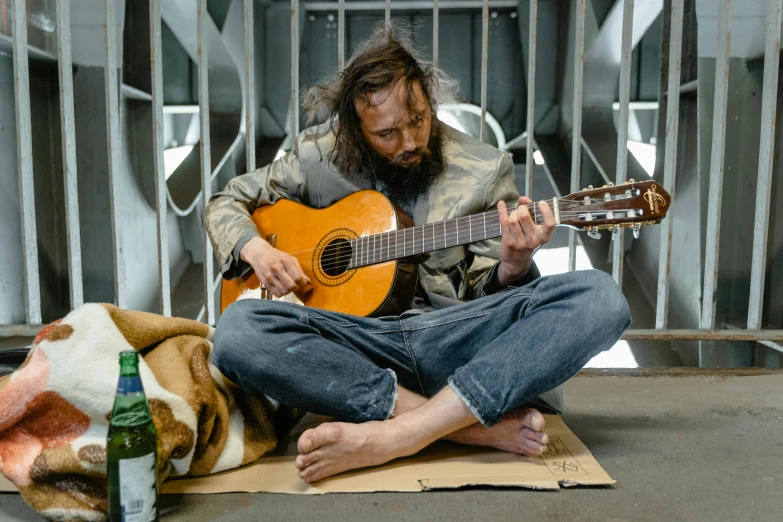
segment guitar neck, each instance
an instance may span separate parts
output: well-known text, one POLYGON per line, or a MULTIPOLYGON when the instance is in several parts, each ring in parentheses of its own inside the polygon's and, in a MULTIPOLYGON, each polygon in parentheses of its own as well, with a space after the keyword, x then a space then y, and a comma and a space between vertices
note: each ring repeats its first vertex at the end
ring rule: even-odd
MULTIPOLYGON (((351 241, 353 255, 349 268, 355 268, 394 260, 498 237, 502 235, 497 209, 486 212, 428 224, 360 237, 351 241)), ((536 224, 542 224, 542 217, 534 204, 527 205, 536 224)), ((516 207, 507 209, 512 212, 516 207)))

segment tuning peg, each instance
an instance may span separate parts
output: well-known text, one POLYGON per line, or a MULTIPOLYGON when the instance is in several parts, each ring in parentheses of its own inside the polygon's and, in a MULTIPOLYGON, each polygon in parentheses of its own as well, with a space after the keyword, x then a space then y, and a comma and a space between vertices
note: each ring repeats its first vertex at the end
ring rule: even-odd
POLYGON ((634 239, 638 239, 639 237, 641 225, 638 223, 634 223, 632 230, 633 230, 633 235, 634 239))
POLYGON ((611 231, 612 235, 611 239, 614 241, 618 235, 619 233, 619 227, 618 225, 614 225, 611 231))
POLYGON ((597 227, 591 227, 593 228, 589 228, 587 233, 588 237, 589 237, 593 239, 600 239, 601 235, 597 227))

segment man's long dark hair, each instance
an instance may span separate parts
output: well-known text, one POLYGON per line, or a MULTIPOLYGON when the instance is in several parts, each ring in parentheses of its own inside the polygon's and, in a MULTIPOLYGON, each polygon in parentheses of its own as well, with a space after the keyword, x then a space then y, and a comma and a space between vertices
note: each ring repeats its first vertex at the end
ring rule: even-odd
POLYGON ((335 137, 335 143, 329 158, 347 178, 360 176, 369 166, 368 159, 377 158, 377 154, 367 142, 361 131, 361 120, 356 107, 357 101, 363 101, 369 105, 369 94, 393 86, 402 80, 406 94, 406 105, 412 110, 415 102, 414 83, 419 84, 430 106, 432 119, 430 140, 437 139, 441 145, 445 138, 441 124, 436 117, 438 103, 455 102, 458 85, 453 79, 421 58, 411 43, 410 33, 395 23, 389 25, 381 24, 375 27, 369 39, 359 46, 343 71, 306 91, 303 96, 303 107, 308 115, 308 124, 314 120, 329 121, 331 130, 335 137))

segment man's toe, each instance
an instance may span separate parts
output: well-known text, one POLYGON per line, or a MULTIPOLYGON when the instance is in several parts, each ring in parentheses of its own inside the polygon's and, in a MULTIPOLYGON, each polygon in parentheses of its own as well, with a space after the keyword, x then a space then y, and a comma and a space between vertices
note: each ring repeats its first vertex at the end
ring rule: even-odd
POLYGON ((548 437, 546 433, 541 431, 537 431, 527 427, 522 429, 522 433, 524 438, 532 440, 538 442, 545 445, 548 441, 548 437))
POLYGON ((334 443, 338 441, 340 437, 341 429, 338 424, 328 423, 319 426, 314 429, 308 429, 301 435, 297 446, 300 454, 306 454, 325 445, 334 443))
POLYGON ((530 408, 525 414, 523 421, 523 425, 536 431, 543 431, 545 428, 545 420, 542 414, 538 411, 532 408, 530 408))
POLYGON ((316 462, 322 458, 322 453, 318 451, 314 451, 304 454, 300 454, 297 458, 295 462, 298 469, 302 470, 316 462))

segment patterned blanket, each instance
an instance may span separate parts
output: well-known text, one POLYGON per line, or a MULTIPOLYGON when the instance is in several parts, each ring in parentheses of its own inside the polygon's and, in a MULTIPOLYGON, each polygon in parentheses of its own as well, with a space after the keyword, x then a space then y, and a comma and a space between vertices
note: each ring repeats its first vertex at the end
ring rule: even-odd
POLYGON ((196 321, 122 310, 111 305, 87 304, 40 331, 24 364, 11 375, 0 378, 0 471, 18 487, 24 499, 40 514, 53 520, 102 520, 107 516, 106 439, 119 371, 118 356, 122 350, 137 349, 140 354, 140 373, 158 434, 158 464, 161 478, 205 475, 241 466, 271 452, 300 414, 263 398, 247 395, 221 375, 210 361, 213 329, 196 321))

